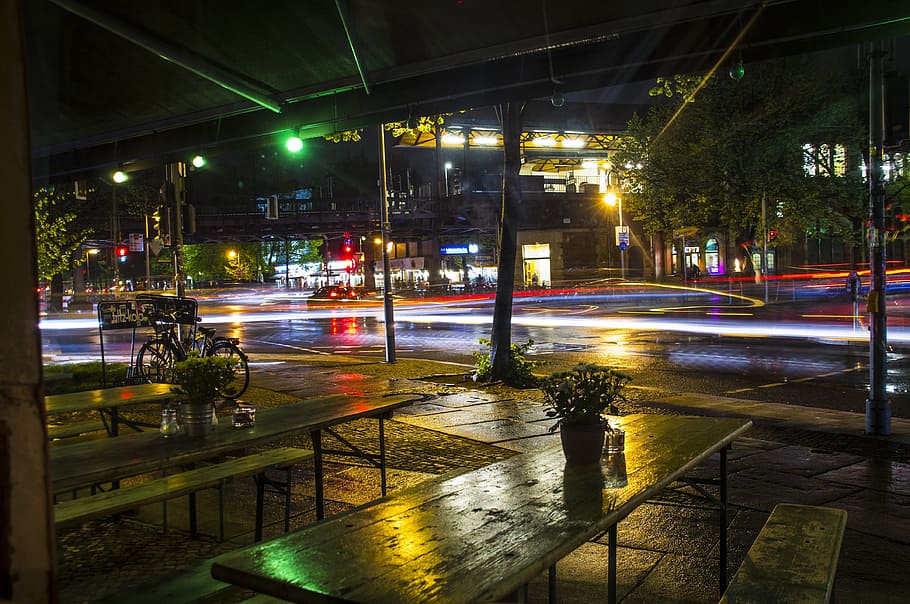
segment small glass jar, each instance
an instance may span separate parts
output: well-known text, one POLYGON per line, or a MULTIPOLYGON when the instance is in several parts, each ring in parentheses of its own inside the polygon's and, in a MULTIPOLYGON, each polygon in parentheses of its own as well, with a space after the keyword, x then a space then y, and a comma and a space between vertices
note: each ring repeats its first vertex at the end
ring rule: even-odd
POLYGON ((250 428, 255 426, 255 422, 256 406, 238 402, 234 407, 232 415, 232 426, 236 429, 250 428))
POLYGON ((160 433, 166 438, 179 435, 181 431, 180 426, 177 420, 177 410, 169 407, 161 410, 161 418, 160 433))
POLYGON ((624 452, 625 438, 625 431, 617 427, 612 427, 612 430, 606 433, 606 442, 605 451, 609 454, 624 452))

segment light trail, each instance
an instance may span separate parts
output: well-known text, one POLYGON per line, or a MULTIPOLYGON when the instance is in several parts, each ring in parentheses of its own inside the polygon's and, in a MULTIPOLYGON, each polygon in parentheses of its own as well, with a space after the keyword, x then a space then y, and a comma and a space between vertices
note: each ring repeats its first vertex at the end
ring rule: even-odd
MULTIPOLYGON (((693 319, 677 320, 660 317, 639 318, 626 315, 615 317, 578 317, 527 315, 515 314, 511 324, 532 327, 553 328, 564 327, 609 330, 636 330, 677 332, 736 337, 749 337, 758 338, 773 337, 856 342, 869 340, 867 331, 849 326, 836 326, 819 324, 805 325, 781 324, 772 322, 727 320, 722 318, 708 322, 693 319)), ((239 325, 247 323, 306 320, 320 318, 373 318, 382 323, 383 314, 381 309, 361 309, 353 314, 349 308, 342 311, 323 310, 317 311, 285 311, 206 315, 204 324, 226 324, 239 325)), ((456 313, 430 314, 424 309, 398 309, 395 322, 434 324, 484 325, 492 323, 492 315, 456 313)), ((45 318, 39 323, 42 331, 97 329, 99 324, 93 319, 67 319, 45 318)), ((910 342, 910 330, 900 327, 888 327, 889 342, 910 342)))

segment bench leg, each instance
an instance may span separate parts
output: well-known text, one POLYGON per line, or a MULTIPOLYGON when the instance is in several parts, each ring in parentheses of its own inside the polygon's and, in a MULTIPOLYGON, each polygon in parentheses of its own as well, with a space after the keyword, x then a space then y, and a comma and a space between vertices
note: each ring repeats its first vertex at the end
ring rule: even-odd
POLYGON ((255 476, 255 480, 257 488, 256 502, 255 533, 254 538, 255 542, 260 542, 262 539, 263 525, 265 477, 264 473, 260 473, 255 476))
POLYGON ((286 474, 285 491, 285 507, 284 530, 285 533, 289 532, 291 505, 292 481, 292 467, 288 466, 285 470, 286 474))
POLYGON ((189 518, 189 528, 192 536, 197 536, 197 507, 196 492, 188 494, 189 518))
POLYGON ((727 488, 727 453, 730 447, 721 448, 720 455, 720 483, 719 487, 720 505, 720 527, 720 558, 719 581, 719 591, 721 598, 727 587, 728 545, 727 525, 728 521, 727 514, 728 509, 727 488))
POLYGON ((314 454, 314 466, 316 517, 318 521, 324 518, 324 501, 323 478, 322 447, 321 430, 315 430, 311 433, 311 437, 314 454))
POLYGON ((217 486, 218 494, 219 526, 219 541, 223 542, 225 538, 224 533, 224 481, 220 481, 217 486))

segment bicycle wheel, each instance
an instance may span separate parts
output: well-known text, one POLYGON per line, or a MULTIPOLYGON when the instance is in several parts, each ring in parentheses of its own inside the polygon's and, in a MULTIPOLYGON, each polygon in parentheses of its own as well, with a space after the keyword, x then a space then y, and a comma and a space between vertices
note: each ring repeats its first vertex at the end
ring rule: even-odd
POLYGON ((237 346, 228 340, 219 340, 214 343, 209 356, 217 356, 233 360, 234 370, 234 378, 223 388, 218 393, 225 398, 233 400, 241 396, 246 390, 249 384, 250 375, 247 357, 237 346))
POLYGON ((136 369, 138 373, 150 382, 173 383, 175 378, 174 366, 178 357, 177 352, 169 342, 154 340, 145 343, 138 352, 136 360, 136 369))

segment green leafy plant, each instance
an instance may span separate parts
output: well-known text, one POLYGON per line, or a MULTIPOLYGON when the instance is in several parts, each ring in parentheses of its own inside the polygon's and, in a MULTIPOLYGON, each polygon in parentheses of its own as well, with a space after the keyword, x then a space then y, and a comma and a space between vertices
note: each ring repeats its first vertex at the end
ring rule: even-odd
MULTIPOLYGON (((526 353, 534 344, 533 339, 524 344, 518 343, 512 343, 510 347, 509 362, 509 376, 505 381, 512 385, 523 387, 532 386, 537 383, 537 377, 533 375, 533 371, 545 363, 541 361, 528 359, 526 353)), ((490 352, 491 340, 482 337, 479 342, 486 350, 472 352, 475 363, 474 381, 485 381, 489 379, 492 373, 492 365, 490 361, 490 352)))
POLYGON ((194 353, 185 360, 177 362, 175 366, 176 383, 182 387, 188 402, 192 403, 213 404, 220 398, 219 391, 224 388, 233 377, 235 370, 234 361, 228 358, 215 356, 207 357, 201 357, 194 353))
POLYGON ((563 423, 592 423, 601 420, 608 431, 613 431, 604 414, 619 414, 617 403, 629 401, 622 392, 632 377, 603 365, 591 364, 578 364, 572 370, 553 373, 542 380, 540 386, 544 394, 548 408, 546 416, 558 420, 549 430, 553 432, 563 423))

